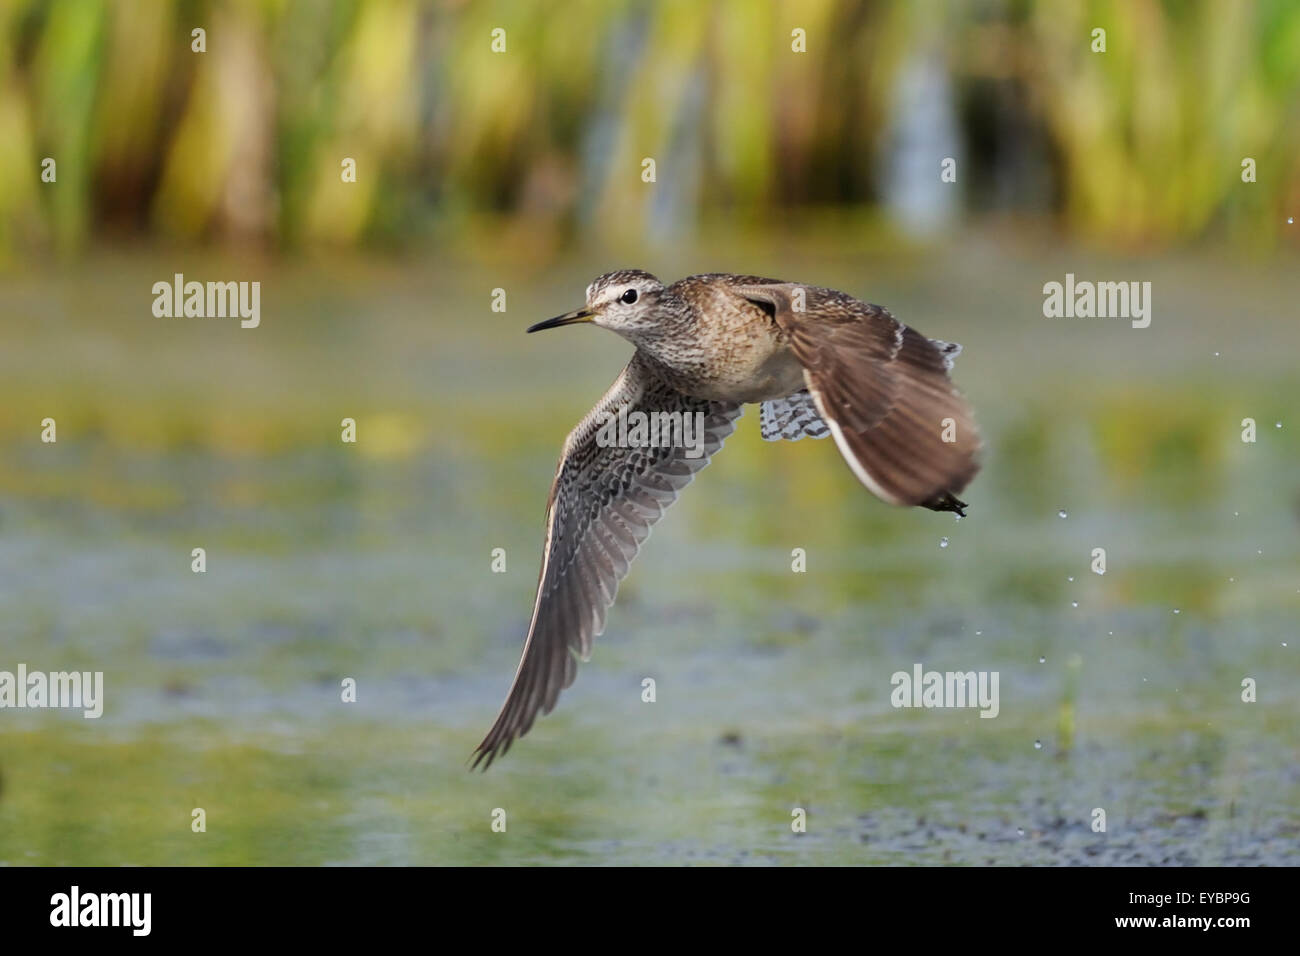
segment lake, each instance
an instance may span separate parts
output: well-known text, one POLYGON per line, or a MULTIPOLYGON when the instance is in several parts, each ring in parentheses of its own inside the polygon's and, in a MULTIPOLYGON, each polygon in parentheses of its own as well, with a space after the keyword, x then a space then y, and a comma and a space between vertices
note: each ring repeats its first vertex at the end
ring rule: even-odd
POLYGON ((321 257, 278 263, 140 248, 0 278, 0 669, 103 671, 105 714, 0 709, 0 864, 1300 864, 1300 735, 1296 735, 1300 604, 1300 270, 1208 253, 1121 260, 1030 238, 970 234, 931 249, 880 249, 845 238, 643 252, 590 250, 557 258, 508 246, 494 256, 321 257), (836 287, 886 306, 927 334, 965 344, 954 371, 986 434, 985 469, 968 490, 969 517, 887 507, 859 486, 830 442, 762 443, 753 407, 721 453, 657 527, 610 612, 606 632, 558 706, 484 775, 466 766, 509 686, 532 608, 547 491, 562 440, 623 367, 631 346, 593 327, 524 335, 527 324, 576 307, 595 274, 634 264, 671 279, 692 271, 746 271, 836 287), (1067 275, 1151 283, 1149 328, 1118 319, 1045 318, 1043 285, 1067 275), (152 285, 180 272, 198 281, 261 281, 260 321, 154 317, 152 285), (892 707, 891 674, 924 670, 998 672, 999 711, 892 707), (356 420, 356 444, 340 441, 343 418, 356 420), (40 441, 44 418, 57 421, 57 442, 40 441), (342 702, 343 679, 356 680, 356 702, 342 702), (491 311, 495 288, 505 289, 507 312, 491 311), (192 572, 193 549, 204 548, 206 571, 192 572))

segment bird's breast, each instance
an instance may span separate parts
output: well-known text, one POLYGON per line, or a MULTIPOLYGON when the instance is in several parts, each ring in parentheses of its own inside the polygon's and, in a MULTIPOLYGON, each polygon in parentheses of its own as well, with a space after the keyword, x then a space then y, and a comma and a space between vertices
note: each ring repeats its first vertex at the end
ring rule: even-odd
POLYGON ((667 369, 666 376, 674 387, 687 394, 711 400, 752 403, 786 396, 804 387, 803 369, 784 339, 761 311, 753 307, 756 317, 732 314, 709 323, 689 342, 656 356, 667 369))

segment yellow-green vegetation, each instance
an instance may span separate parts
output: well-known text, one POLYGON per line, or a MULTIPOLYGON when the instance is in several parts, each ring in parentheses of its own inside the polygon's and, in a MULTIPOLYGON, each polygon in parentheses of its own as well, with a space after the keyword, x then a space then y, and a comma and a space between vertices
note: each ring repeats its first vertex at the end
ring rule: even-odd
POLYGON ((152 4, 90 0, 10 0, 0 10, 0 254, 80 247, 90 238, 150 233, 189 242, 220 238, 242 245, 379 244, 427 240, 552 250, 571 237, 680 234, 683 221, 780 228, 791 216, 854 210, 870 229, 889 190, 881 160, 900 121, 899 85, 917 65, 937 72, 956 109, 954 133, 966 158, 957 180, 971 208, 989 210, 991 196, 1024 189, 1006 209, 1048 215, 1077 235, 1134 246, 1218 235, 1255 250, 1276 246, 1299 188, 1300 8, 1290 3, 1017 2, 1003 5, 809 2, 474 2, 257 0, 152 4), (661 174, 650 190, 639 176, 643 157, 655 157, 661 174), (57 189, 38 178, 46 157, 57 160, 57 189), (342 183, 343 159, 356 161, 356 182, 342 183), (1255 183, 1241 182, 1245 158, 1256 162, 1255 183), (803 31, 807 53, 793 52, 795 29, 803 31), (1096 29, 1106 30, 1106 51, 1094 51, 1096 29), (194 52, 196 28, 206 31, 204 52, 194 52), (492 49, 497 29, 504 30, 504 52, 492 49))

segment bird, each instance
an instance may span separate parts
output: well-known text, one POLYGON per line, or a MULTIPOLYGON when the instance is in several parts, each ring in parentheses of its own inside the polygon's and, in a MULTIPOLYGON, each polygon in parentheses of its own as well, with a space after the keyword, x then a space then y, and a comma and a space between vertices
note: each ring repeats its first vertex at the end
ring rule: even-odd
POLYGON ((584 307, 528 327, 529 333, 587 322, 618 334, 635 346, 634 354, 602 398, 566 437, 548 499, 542 560, 530 624, 513 682, 495 721, 471 757, 470 766, 486 769, 556 704, 559 694, 575 680, 578 658, 587 661, 623 578, 654 524, 733 432, 746 404, 760 404, 760 434, 768 441, 831 437, 851 471, 868 490, 890 504, 965 514, 966 503, 958 498, 979 470, 980 437, 970 406, 949 378, 960 345, 926 337, 884 309, 836 290, 755 276, 718 273, 692 275, 667 285, 646 270, 626 269, 601 275, 587 287, 584 307), (682 426, 668 429, 670 441, 610 422, 632 420, 636 413, 682 426))

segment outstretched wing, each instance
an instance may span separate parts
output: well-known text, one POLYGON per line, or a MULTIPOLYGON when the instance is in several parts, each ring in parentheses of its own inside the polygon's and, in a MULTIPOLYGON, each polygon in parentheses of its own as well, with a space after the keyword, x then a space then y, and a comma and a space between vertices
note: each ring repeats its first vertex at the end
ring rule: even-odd
POLYGON ((738 284, 734 291, 768 311, 787 335, 792 351, 804 367, 805 382, 822 419, 827 423, 845 460, 862 483, 885 502, 961 512, 965 504, 956 498, 978 471, 979 434, 970 407, 948 377, 959 346, 931 339, 898 321, 886 310, 833 290, 760 280, 738 284))
POLYGON ((649 371, 637 353, 604 396, 570 434, 565 442, 549 497, 543 558, 530 628, 512 686, 494 725, 475 751, 473 767, 486 760, 485 768, 530 728, 539 713, 550 713, 561 691, 575 680, 577 654, 588 660, 594 638, 603 632, 606 610, 613 604, 618 587, 652 526, 732 432, 742 411, 741 405, 691 398, 665 385, 649 371), (636 433, 638 411, 659 423, 657 445, 647 446, 636 433), (619 446, 617 430, 602 426, 622 410, 627 412, 626 446, 619 446), (667 437, 664 422, 682 422, 683 427, 667 437))

